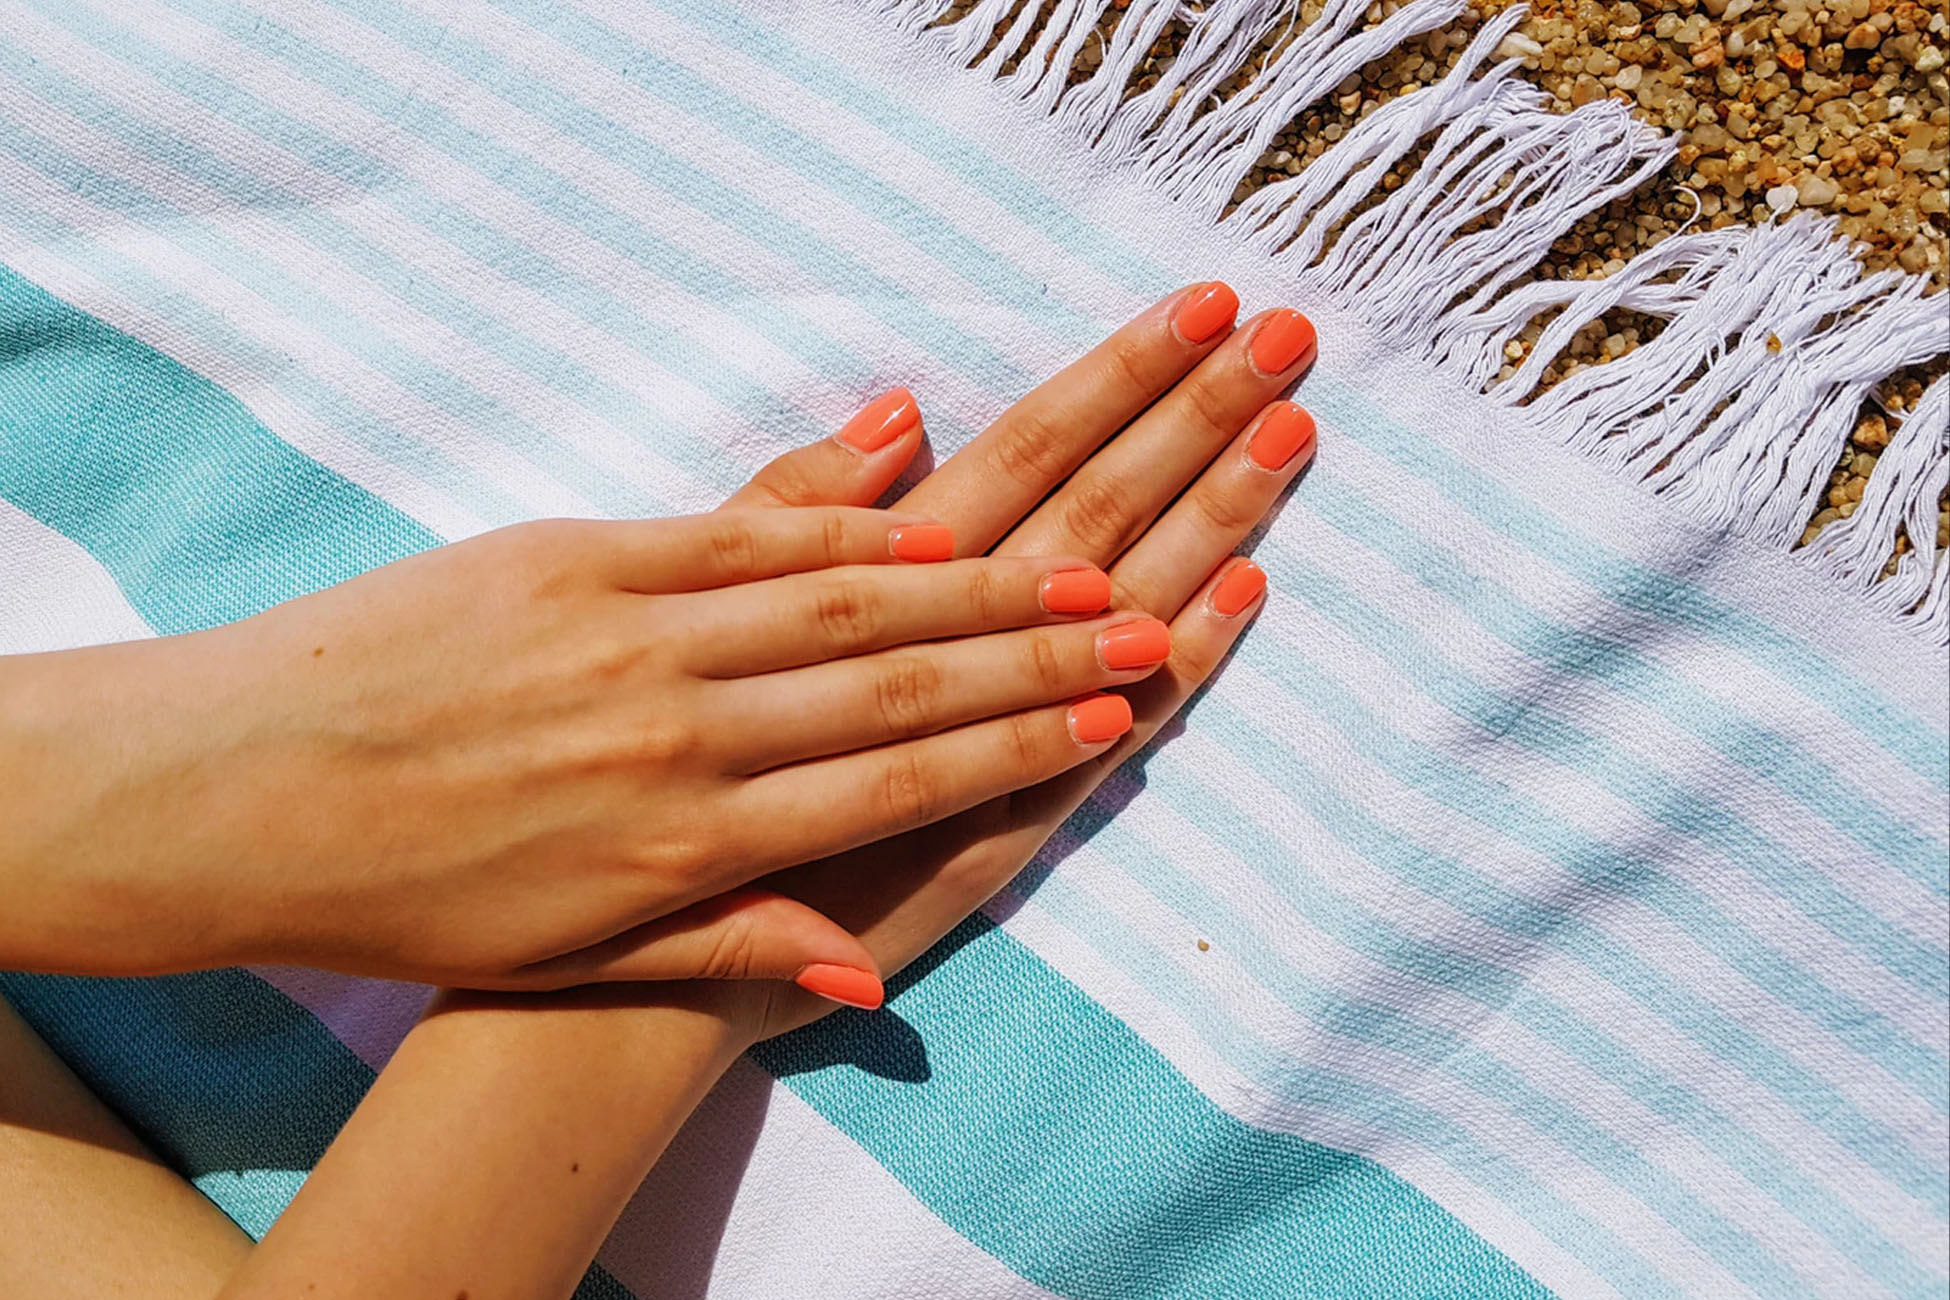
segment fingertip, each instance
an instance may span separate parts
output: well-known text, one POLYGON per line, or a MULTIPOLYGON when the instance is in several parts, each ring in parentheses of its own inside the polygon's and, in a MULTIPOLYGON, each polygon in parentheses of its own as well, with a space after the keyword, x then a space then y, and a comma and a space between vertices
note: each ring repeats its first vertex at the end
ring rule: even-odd
POLYGON ((904 385, 885 392, 862 407, 834 436, 839 444, 860 455, 872 455, 886 449, 921 427, 920 409, 912 393, 904 385))
POLYGON ((1193 285, 1184 295, 1172 317, 1172 329, 1182 342, 1195 346, 1210 342, 1235 324, 1240 303, 1236 292, 1221 280, 1193 285))
POLYGON ((1262 377, 1273 378, 1310 362, 1317 351, 1317 332, 1311 320, 1297 310, 1282 307, 1260 318, 1248 342, 1248 355, 1252 366, 1262 377))
POLYGON ((811 993, 837 1003, 863 1010, 878 1010, 885 1002, 884 982, 874 971, 843 964, 822 962, 807 965, 792 978, 794 983, 811 993))
POLYGON ((890 553, 897 559, 911 563, 935 563, 952 559, 956 551, 953 530, 945 525, 930 523, 914 523, 894 526, 889 530, 888 543, 890 553))
POLYGON ((1129 732, 1133 724, 1133 713, 1130 703, 1124 696, 1114 693, 1103 693, 1080 700, 1071 705, 1068 714, 1068 728, 1073 739, 1081 746, 1095 746, 1114 741, 1129 732))
POLYGON ((1317 442, 1317 428, 1315 420, 1305 408, 1291 401, 1278 400, 1264 408, 1248 438, 1246 449, 1249 461, 1260 470, 1277 473, 1311 458, 1317 442))
POLYGON ((1223 570, 1208 594, 1208 606, 1222 618, 1237 618, 1258 604, 1263 599, 1268 583, 1266 572, 1246 557, 1235 557, 1223 570))

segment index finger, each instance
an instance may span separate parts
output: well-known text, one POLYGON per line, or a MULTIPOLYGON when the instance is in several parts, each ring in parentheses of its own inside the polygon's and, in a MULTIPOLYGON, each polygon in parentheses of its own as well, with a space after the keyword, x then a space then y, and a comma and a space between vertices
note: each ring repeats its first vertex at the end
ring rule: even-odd
POLYGON ((955 528, 958 556, 984 554, 1104 443, 1172 387, 1231 332, 1240 302, 1226 284, 1214 281, 1181 288, 1125 324, 1100 345, 1028 394, 897 503, 897 508, 941 520, 955 528))

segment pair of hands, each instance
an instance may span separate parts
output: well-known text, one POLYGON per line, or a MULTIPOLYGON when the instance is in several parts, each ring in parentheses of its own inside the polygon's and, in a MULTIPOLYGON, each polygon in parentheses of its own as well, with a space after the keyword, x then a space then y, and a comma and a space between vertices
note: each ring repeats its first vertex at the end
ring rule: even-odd
POLYGON ((555 521, 512 528, 415 557, 224 629, 44 658, 9 694, 31 753, 16 852, 0 851, 19 932, 0 926, 10 965, 125 975, 247 961, 287 962, 479 988, 540 989, 611 980, 770 977, 714 990, 715 1005, 752 1041, 810 1021, 839 1000, 877 1002, 879 974, 910 962, 1012 877, 1115 764, 1150 737, 1211 672, 1262 599, 1264 575, 1232 553, 1311 455, 1312 421, 1276 396, 1312 361, 1313 331, 1295 312, 1267 312, 1233 330, 1237 299, 1221 284, 1174 293, 1018 404, 887 512, 869 511, 921 446, 919 413, 905 392, 880 399, 831 440, 781 457, 711 516, 625 523, 555 521), (799 977, 826 999, 775 981, 799 977))

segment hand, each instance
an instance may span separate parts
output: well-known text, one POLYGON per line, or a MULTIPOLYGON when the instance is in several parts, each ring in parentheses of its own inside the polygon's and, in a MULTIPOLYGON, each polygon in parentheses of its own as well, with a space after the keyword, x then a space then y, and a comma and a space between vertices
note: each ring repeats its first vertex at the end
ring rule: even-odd
POLYGON ((1086 561, 1021 557, 947 561, 948 531, 905 514, 826 506, 623 523, 557 521, 516 527, 422 554, 228 627, 162 640, 8 661, 0 682, 17 770, 0 791, 0 873, 10 905, 0 920, 0 952, 13 967, 129 975, 249 961, 307 964, 397 978, 505 989, 702 974, 793 977, 810 964, 879 996, 874 960, 847 931, 777 894, 724 893, 767 872, 928 823, 1103 753, 1127 720, 1122 705, 1076 698, 1145 677, 1165 654, 1162 626, 1108 615, 1109 581, 1086 561))
MULTIPOLYGON (((1077 554, 1109 570, 1119 607, 1146 612, 1170 624, 1173 652, 1161 671, 1124 692, 1134 705, 1135 725, 1123 739, 1060 777, 996 798, 955 817, 775 876, 767 884, 852 927, 887 972, 914 960, 1009 881, 1115 767, 1154 735, 1212 672, 1264 600, 1265 575, 1234 552, 1314 454, 1314 425, 1302 408, 1276 398, 1313 363, 1313 326, 1291 310, 1262 313, 1230 331, 1236 300, 1223 285, 1199 285, 1177 292, 1128 323, 1101 346, 1026 397, 896 504, 953 525, 960 553, 1019 557, 1077 554)), ((822 445, 792 453, 767 468, 726 506, 871 500, 861 469, 822 445)), ((784 1032, 832 1010, 786 986, 754 984, 698 991, 749 1042, 784 1032)))

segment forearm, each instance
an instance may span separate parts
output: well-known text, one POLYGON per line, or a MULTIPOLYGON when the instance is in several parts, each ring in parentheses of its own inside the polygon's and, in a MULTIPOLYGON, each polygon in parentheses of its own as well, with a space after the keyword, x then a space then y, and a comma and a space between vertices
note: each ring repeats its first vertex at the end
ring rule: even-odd
POLYGON ((723 1010, 727 998, 747 996, 731 986, 679 985, 661 989, 631 986, 545 995, 449 995, 413 1030, 290 1206, 222 1296, 227 1300, 294 1295, 385 1300, 466 1294, 472 1300, 568 1296, 626 1202, 691 1111, 748 1042, 723 1010))

